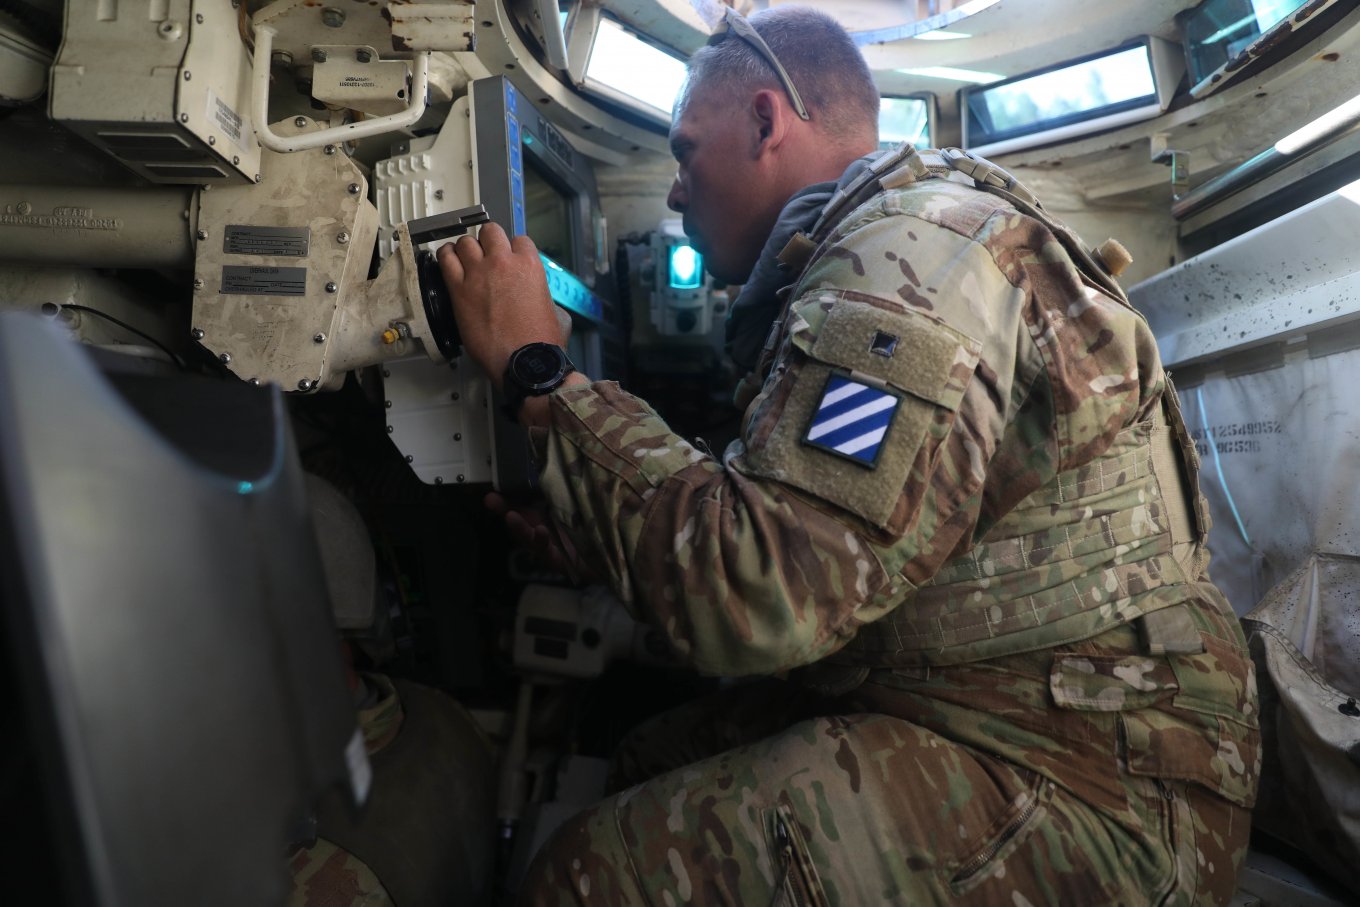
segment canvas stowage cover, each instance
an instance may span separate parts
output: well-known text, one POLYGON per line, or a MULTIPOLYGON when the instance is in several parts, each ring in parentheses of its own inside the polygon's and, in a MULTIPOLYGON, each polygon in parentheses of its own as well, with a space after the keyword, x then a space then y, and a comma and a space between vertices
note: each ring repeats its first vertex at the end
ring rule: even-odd
POLYGON ((1256 669, 1260 692, 1264 761, 1261 788, 1254 818, 1255 826, 1301 850, 1348 888, 1357 889, 1355 870, 1360 861, 1360 691, 1360 557, 1320 553, 1309 557, 1297 570, 1268 593, 1259 605, 1243 619, 1256 669))

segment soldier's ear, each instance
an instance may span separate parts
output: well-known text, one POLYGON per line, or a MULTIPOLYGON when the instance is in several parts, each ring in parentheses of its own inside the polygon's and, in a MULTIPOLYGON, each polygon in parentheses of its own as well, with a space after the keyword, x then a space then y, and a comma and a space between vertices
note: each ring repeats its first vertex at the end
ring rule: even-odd
POLYGON ((752 96, 749 107, 749 112, 752 128, 752 145, 753 157, 758 157, 779 147, 783 142, 788 130, 790 109, 782 102, 783 96, 781 92, 768 89, 761 89, 752 96))

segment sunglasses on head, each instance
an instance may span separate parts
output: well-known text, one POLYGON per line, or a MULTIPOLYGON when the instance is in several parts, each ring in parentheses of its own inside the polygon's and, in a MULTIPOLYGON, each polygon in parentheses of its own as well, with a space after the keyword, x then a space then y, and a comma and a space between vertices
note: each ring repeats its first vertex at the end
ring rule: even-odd
POLYGON ((708 40, 708 45, 716 45, 733 35, 747 42, 771 67, 778 77, 793 107, 801 119, 810 121, 810 117, 798 91, 788 73, 768 45, 744 17, 730 7, 726 9, 723 21, 708 40))

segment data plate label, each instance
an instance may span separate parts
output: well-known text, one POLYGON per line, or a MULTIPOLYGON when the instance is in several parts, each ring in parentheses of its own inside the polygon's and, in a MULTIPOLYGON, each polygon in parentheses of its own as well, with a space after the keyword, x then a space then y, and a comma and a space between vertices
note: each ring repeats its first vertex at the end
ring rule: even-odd
POLYGON ((277 267, 223 266, 220 293, 229 294, 280 296, 304 296, 306 292, 306 281, 307 269, 302 267, 277 267))
POLYGON ((226 229, 223 244, 223 253, 289 257, 306 257, 309 249, 310 227, 270 227, 243 225, 228 225, 226 229))

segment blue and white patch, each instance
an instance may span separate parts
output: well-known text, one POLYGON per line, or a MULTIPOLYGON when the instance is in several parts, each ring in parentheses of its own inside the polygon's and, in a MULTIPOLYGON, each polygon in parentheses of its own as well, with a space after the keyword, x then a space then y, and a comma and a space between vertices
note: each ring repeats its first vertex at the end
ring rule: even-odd
POLYGON ((901 399, 897 395, 842 375, 832 374, 828 379, 804 439, 805 443, 849 459, 869 468, 875 468, 887 433, 901 399))

